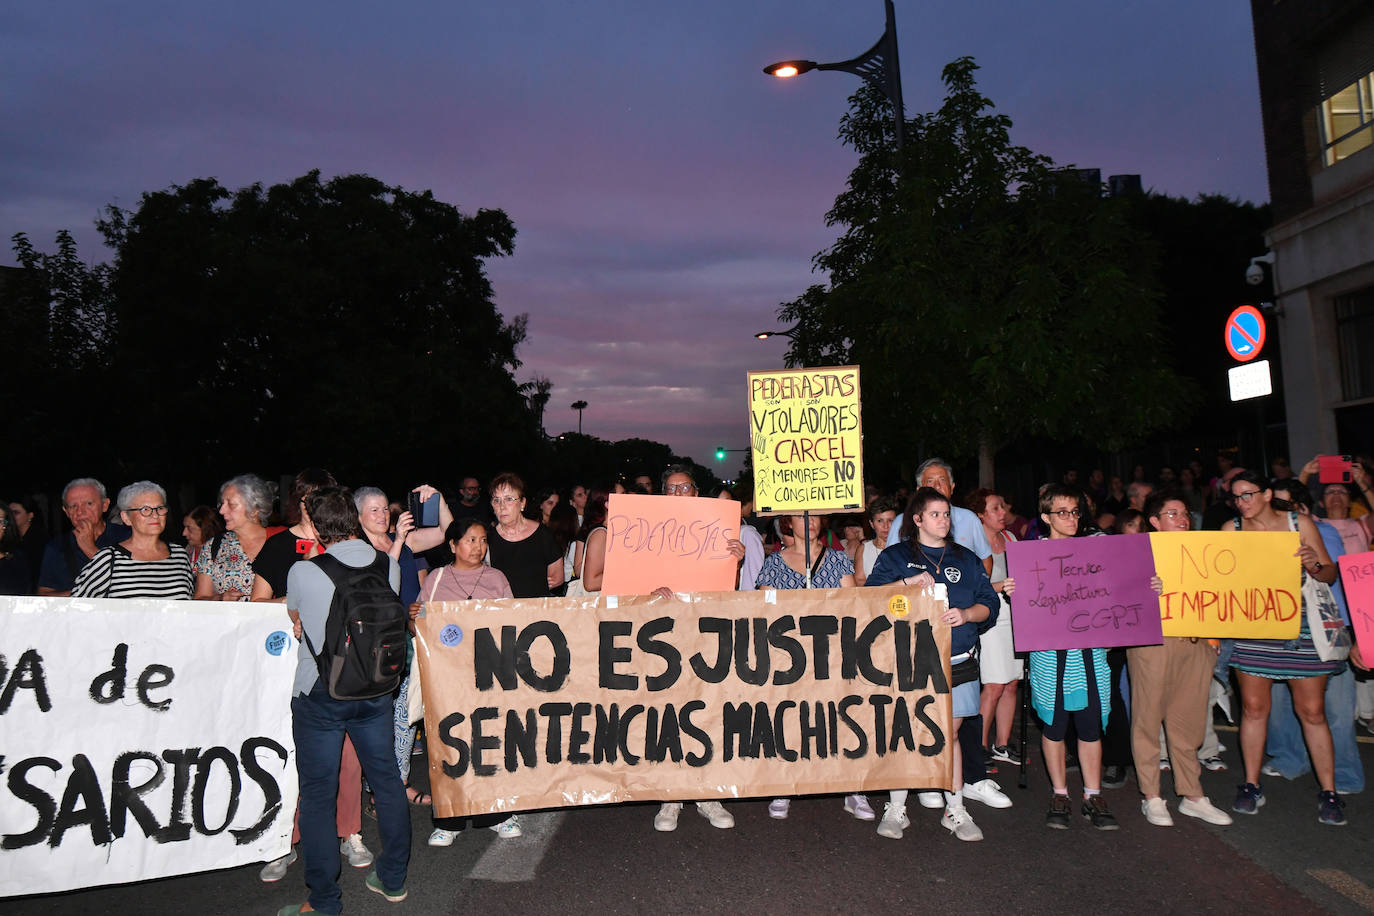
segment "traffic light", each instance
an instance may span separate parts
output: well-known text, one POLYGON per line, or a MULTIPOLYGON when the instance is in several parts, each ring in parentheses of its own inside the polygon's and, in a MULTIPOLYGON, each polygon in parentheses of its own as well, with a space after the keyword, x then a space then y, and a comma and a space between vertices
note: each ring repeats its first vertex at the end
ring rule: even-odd
POLYGON ((716 448, 715 457, 717 461, 725 461, 727 452, 724 446, 720 446, 716 448))

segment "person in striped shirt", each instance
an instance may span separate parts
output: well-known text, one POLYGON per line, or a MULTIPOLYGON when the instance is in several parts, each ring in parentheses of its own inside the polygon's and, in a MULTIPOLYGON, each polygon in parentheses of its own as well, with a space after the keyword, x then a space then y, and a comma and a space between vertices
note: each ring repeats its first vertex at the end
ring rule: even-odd
POLYGON ((72 592, 73 597, 191 599, 194 581, 186 549, 180 544, 167 544, 162 539, 168 514, 165 490, 157 484, 146 480, 130 484, 120 491, 117 502, 122 520, 133 532, 127 539, 99 550, 77 576, 72 592))

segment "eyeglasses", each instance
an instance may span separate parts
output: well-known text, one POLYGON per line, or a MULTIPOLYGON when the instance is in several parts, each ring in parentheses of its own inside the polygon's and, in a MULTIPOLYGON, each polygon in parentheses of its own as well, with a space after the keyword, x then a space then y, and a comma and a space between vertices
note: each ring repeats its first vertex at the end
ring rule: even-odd
POLYGON ((1233 498, 1238 501, 1248 503, 1263 491, 1258 489, 1244 492, 1238 492, 1233 494, 1233 498))
POLYGON ((159 506, 150 506, 130 507, 124 511, 132 513, 137 513, 141 515, 145 518, 156 517, 161 517, 167 514, 169 510, 164 504, 159 506))
POLYGON ((1164 518, 1173 519, 1181 517, 1189 517, 1189 512, 1185 510, 1165 510, 1159 513, 1159 516, 1164 518))
POLYGON ((672 495, 672 494, 687 495, 697 492, 696 485, 689 483, 668 485, 664 489, 665 494, 672 495))
POLYGON ((1048 514, 1055 516, 1062 520, 1073 518, 1079 518, 1081 514, 1080 510, 1076 509, 1061 509, 1049 512, 1048 514))
POLYGON ((494 505, 508 505, 520 501, 523 497, 509 496, 495 496, 491 498, 491 503, 494 505))

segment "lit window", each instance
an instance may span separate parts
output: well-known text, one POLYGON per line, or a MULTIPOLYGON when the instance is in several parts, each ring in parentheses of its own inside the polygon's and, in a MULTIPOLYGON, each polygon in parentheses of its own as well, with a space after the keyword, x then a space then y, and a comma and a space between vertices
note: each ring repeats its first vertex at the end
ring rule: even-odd
POLYGON ((1324 165, 1329 166, 1371 145, 1374 139, 1374 75, 1365 75, 1321 103, 1318 120, 1324 157, 1324 165))

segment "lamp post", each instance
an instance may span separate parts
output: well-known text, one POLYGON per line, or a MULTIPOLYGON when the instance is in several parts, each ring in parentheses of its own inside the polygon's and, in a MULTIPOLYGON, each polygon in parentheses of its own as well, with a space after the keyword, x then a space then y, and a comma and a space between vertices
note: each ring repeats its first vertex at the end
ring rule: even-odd
POLYGON ((840 70, 857 75, 882 92, 892 102, 896 147, 900 151, 903 145, 904 133, 904 111, 893 0, 885 0, 886 30, 876 43, 865 53, 849 60, 831 63, 819 63, 808 60, 788 60, 775 63, 763 68, 765 73, 781 78, 788 78, 813 70, 840 70))
POLYGON ((804 367, 808 354, 806 344, 806 337, 800 320, 794 326, 785 329, 774 331, 764 331, 756 332, 753 336, 759 340, 766 340, 772 337, 778 336, 787 338, 792 341, 793 345, 800 355, 799 364, 804 367))
POLYGON ((584 409, 588 407, 588 402, 584 400, 579 400, 571 403, 571 409, 577 410, 578 414, 578 434, 582 435, 582 413, 584 409))

